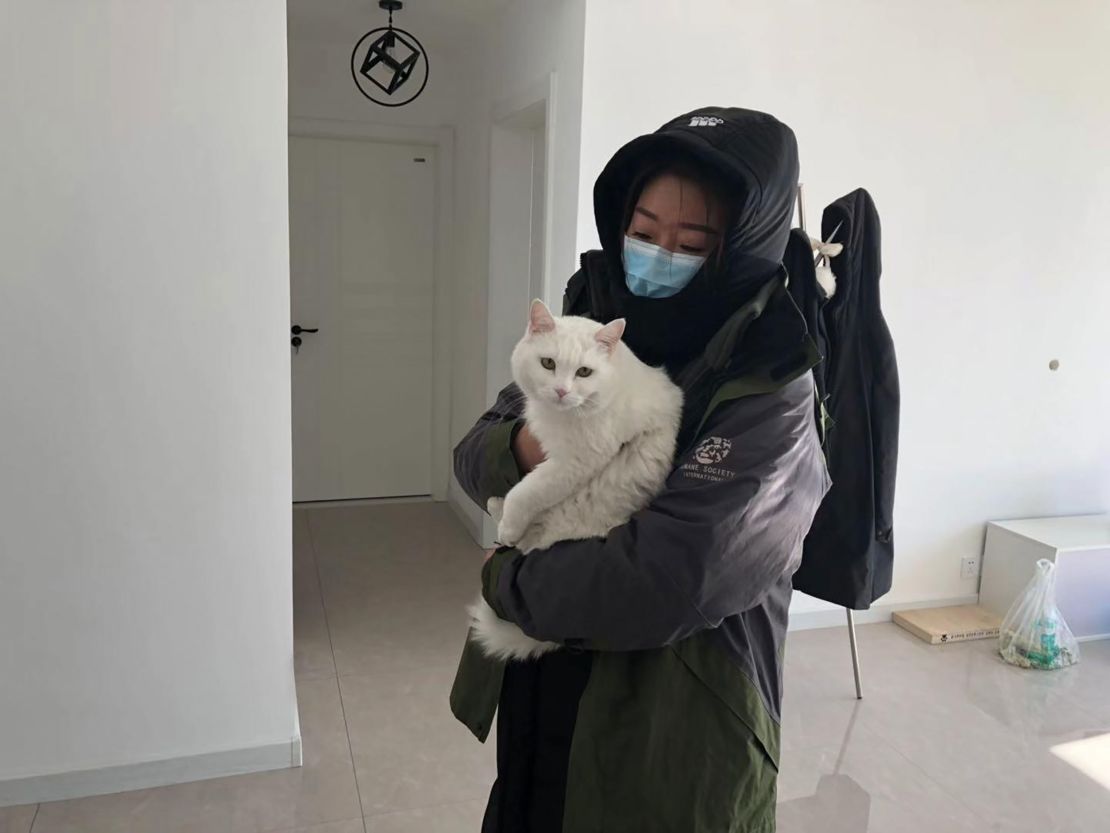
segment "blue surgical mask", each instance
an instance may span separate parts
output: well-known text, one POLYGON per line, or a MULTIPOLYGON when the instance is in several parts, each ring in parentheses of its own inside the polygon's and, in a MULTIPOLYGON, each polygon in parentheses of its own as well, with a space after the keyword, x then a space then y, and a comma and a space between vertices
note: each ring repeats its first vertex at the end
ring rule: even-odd
POLYGON ((689 284, 705 262, 706 257, 672 252, 659 246, 625 236, 623 243, 623 259, 627 287, 635 296, 651 298, 665 298, 674 296, 689 284))

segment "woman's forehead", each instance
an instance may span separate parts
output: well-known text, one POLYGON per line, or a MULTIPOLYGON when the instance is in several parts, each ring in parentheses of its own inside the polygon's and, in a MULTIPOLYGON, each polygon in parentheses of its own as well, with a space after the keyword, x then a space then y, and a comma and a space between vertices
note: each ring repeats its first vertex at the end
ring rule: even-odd
POLYGON ((661 219, 705 223, 707 217, 718 218, 720 209, 717 202, 704 186, 695 180, 676 173, 667 172, 654 178, 646 184, 638 199, 636 207, 639 213, 661 219))

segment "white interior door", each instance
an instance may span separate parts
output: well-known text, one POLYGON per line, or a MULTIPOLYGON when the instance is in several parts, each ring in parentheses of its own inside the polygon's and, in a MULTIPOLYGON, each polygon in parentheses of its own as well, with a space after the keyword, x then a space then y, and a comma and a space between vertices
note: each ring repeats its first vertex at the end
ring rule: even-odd
POLYGON ((302 344, 292 359, 294 501, 307 501, 426 495, 431 493, 432 393, 433 381, 434 149, 430 147, 290 136, 291 324, 320 331, 301 334, 302 344))

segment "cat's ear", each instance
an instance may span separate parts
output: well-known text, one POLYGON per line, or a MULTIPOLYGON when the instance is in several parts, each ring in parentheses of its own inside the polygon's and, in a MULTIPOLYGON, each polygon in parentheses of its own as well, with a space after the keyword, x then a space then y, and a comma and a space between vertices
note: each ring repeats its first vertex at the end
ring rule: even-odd
POLYGON ((619 318, 607 324, 597 331, 595 336, 595 340, 602 345, 611 353, 620 341, 626 326, 626 320, 623 318, 619 318))
POLYGON ((550 312, 544 303, 537 299, 532 302, 529 320, 528 335, 535 335, 547 333, 554 331, 555 327, 555 322, 550 312))

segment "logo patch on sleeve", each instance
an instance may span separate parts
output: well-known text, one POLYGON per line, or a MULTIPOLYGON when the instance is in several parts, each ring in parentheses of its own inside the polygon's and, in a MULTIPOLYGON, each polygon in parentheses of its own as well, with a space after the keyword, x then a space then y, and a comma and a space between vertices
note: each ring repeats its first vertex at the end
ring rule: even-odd
POLYGON ((731 450, 732 446, 731 440, 718 437, 709 437, 698 447, 694 453, 695 460, 699 463, 709 465, 720 463, 727 457, 731 450))
POLYGON ((732 448, 732 441, 728 439, 719 437, 709 437, 701 443, 693 453, 693 462, 683 463, 680 469, 684 477, 696 480, 705 480, 715 482, 723 482, 736 477, 736 472, 721 465, 728 456, 732 448))

